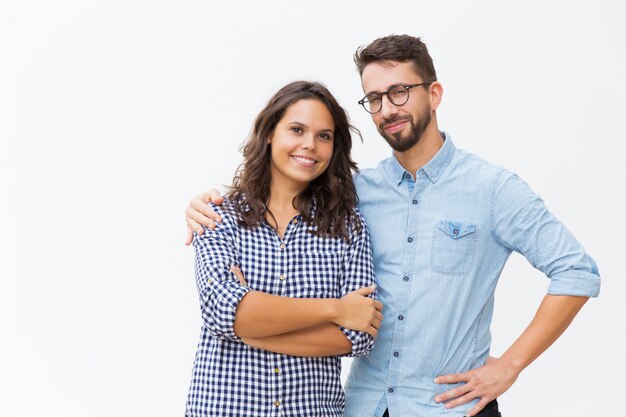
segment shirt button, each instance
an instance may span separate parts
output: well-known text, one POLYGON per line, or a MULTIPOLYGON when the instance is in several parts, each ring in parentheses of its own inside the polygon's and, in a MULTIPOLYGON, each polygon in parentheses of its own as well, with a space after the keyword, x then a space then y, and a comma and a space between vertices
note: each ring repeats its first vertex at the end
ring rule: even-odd
POLYGON ((394 391, 394 389, 392 388, 388 388, 388 392, 391 393, 395 392, 394 391))
POLYGON ((274 405, 278 407, 280 404, 280 402, 279 401, 275 401, 274 404, 274 405))
POLYGON ((292 222, 293 224, 297 224, 298 222, 298 220, 297 219, 293 219, 292 222))
POLYGON ((279 278, 282 282, 283 281, 286 279, 285 275, 280 275, 279 278))
POLYGON ((403 279, 403 280, 408 282, 409 281, 409 277, 408 276, 404 276, 403 279))
POLYGON ((412 176, 408 173, 404 173, 406 174, 404 175, 406 179, 410 179, 411 177, 412 176))
POLYGON ((208 279, 208 284, 211 284, 213 281, 213 279, 208 279))
POLYGON ((399 352, 395 351, 393 354, 394 357, 399 357, 399 352))
POLYGON ((406 240, 410 243, 413 242, 413 238, 411 237, 410 237, 406 240))
POLYGON ((399 315, 398 318, 400 321, 404 320, 404 316, 403 315, 399 315))
POLYGON ((418 200, 414 199, 413 201, 412 199, 412 204, 417 205, 418 204, 418 200))
POLYGON ((275 368, 274 370, 275 374, 278 374, 280 372, 279 368, 275 368))
POLYGON ((459 234, 459 230, 458 229, 454 229, 453 232, 454 235, 458 235, 459 234))
POLYGON ((279 247, 281 248, 279 249, 285 249, 285 244, 283 243, 281 243, 279 247))

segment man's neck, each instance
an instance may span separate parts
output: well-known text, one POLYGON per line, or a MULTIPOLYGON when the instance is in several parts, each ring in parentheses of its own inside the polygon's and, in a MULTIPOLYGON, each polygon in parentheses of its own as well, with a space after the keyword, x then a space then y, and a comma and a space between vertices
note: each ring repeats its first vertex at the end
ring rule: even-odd
POLYGON ((444 141, 439 131, 436 123, 431 123, 416 145, 404 152, 399 152, 393 151, 400 164, 412 175, 415 176, 416 172, 429 162, 436 154, 443 145, 444 141))

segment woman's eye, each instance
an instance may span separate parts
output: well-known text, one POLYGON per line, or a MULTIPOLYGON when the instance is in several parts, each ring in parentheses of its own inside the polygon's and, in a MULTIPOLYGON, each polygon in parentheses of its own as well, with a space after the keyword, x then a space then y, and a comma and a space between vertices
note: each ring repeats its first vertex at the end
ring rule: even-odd
POLYGON ((302 128, 298 127, 292 127, 291 130, 295 133, 302 133, 302 128))
POLYGON ((323 133, 319 135, 321 139, 326 140, 330 140, 332 139, 331 135, 326 133, 323 133))

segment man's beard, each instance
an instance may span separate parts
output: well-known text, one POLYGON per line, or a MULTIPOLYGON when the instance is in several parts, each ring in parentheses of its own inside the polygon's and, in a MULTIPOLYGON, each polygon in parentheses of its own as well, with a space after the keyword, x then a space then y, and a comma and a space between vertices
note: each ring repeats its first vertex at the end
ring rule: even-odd
POLYGON ((427 127, 430 124, 432 116, 431 115, 430 107, 429 105, 425 112, 419 112, 417 121, 416 123, 411 115, 404 116, 400 116, 390 119, 385 119, 378 127, 379 132, 395 152, 404 152, 408 150, 418 143, 427 127), (384 127, 398 122, 406 119, 410 125, 410 131, 407 136, 402 137, 402 131, 390 134, 385 133, 384 127))

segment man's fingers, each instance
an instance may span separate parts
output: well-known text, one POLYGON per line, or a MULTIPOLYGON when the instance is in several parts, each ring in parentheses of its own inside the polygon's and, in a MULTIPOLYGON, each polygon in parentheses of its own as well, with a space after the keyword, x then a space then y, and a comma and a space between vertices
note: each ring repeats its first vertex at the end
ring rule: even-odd
POLYGON ((376 300, 375 299, 374 305, 377 311, 381 312, 383 308, 383 304, 380 301, 376 300))
POLYGON ((208 199, 204 201, 207 203, 213 202, 212 203, 219 205, 221 205, 224 201, 219 191, 215 189, 211 189, 205 194, 208 199))
POLYGON ((188 227, 187 230, 187 236, 185 241, 185 245, 188 246, 192 243, 193 239, 193 229, 192 229, 188 227))
MULTIPOLYGON (((185 208, 186 217, 188 225, 190 225, 190 222, 195 222, 199 226, 201 224, 213 230, 215 229, 215 224, 213 216, 217 216, 217 214, 206 205, 208 216, 190 207, 185 208)), ((193 229, 197 231, 196 227, 193 229)))
POLYGON ((208 225, 202 218, 209 218, 219 223, 222 221, 221 217, 209 206, 206 204, 212 202, 219 205, 223 203, 223 199, 217 193, 215 200, 210 193, 203 193, 193 198, 189 204, 185 211, 187 217, 191 217, 200 223, 208 225))
POLYGON ((435 383, 438 384, 448 384, 461 382, 465 382, 469 381, 470 376, 466 373, 461 373, 459 374, 451 374, 447 375, 439 376, 435 378, 435 383))
POLYGON ((378 320, 382 322, 384 316, 383 315, 383 314, 378 311, 376 311, 374 317, 378 320))
POLYGON ((477 396, 474 392, 470 392, 468 393, 444 404, 447 409, 451 409, 456 407, 470 402, 476 398, 477 396))
POLYGON ((460 386, 445 392, 436 396, 435 397, 435 402, 439 403, 444 402, 455 399, 471 391, 472 391, 471 387, 466 384, 460 386))
POLYGON ((204 228, 199 224, 192 219, 188 217, 187 216, 186 221, 188 230, 189 230, 193 233, 194 231, 200 235, 204 234, 204 228))
POLYGON ((188 227, 192 228, 198 235, 203 235, 205 230, 200 224, 196 222, 192 219, 189 219, 188 223, 188 227))
POLYGON ((465 416, 470 417, 474 416, 480 412, 491 400, 487 398, 483 397, 476 405, 476 406, 469 411, 465 416))

